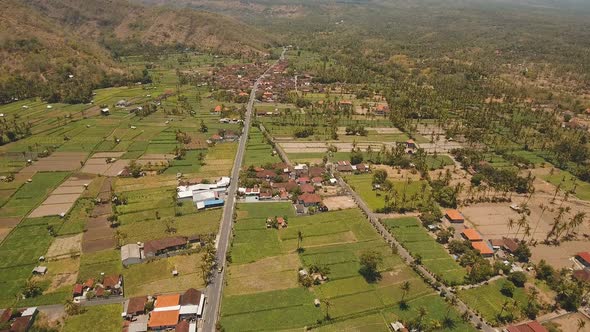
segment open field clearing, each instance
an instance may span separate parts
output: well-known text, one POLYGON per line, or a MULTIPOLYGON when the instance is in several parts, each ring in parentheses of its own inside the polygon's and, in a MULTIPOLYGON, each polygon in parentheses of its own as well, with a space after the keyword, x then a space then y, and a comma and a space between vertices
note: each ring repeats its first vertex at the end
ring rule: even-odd
POLYGON ((282 162, 277 153, 273 155, 273 151, 272 146, 268 144, 266 138, 258 128, 254 127, 250 130, 248 143, 246 148, 246 152, 243 164, 246 166, 255 165, 259 166, 264 165, 268 163, 275 163, 282 162))
POLYGON ((7 217, 23 217, 29 213, 34 208, 42 202, 45 197, 67 177, 68 173, 62 172, 44 172, 36 174, 31 178, 32 182, 23 184, 0 209, 0 215, 7 217))
POLYGON ((200 266, 201 258, 199 254, 191 255, 180 255, 167 258, 163 258, 152 261, 134 265, 124 269, 123 273, 125 282, 125 296, 130 297, 151 294, 160 294, 184 291, 189 288, 201 289, 203 287, 202 278, 202 273, 199 267, 200 266), (177 269, 179 276, 173 276, 172 271, 177 269))
MULTIPOLYGON (((289 203, 239 204, 235 236, 231 251, 232 262, 228 269, 228 284, 224 291, 224 299, 222 303, 222 326, 229 331, 255 331, 297 329, 305 326, 327 331, 335 331, 347 323, 359 330, 374 331, 387 330, 385 322, 401 319, 416 319, 418 306, 424 306, 437 317, 442 317, 447 309, 443 301, 407 266, 391 250, 368 223, 357 208, 300 217, 293 216, 293 209, 289 203), (369 282, 358 272, 361 267, 359 260, 360 255, 369 250, 374 250, 382 255, 384 261, 379 265, 380 276, 377 281, 369 282), (301 267, 308 268, 313 265, 324 266, 329 270, 327 282, 306 288, 297 283, 297 270, 301 267), (268 216, 286 216, 289 227, 277 230, 266 228, 265 221, 268 216), (330 301, 331 305, 329 311, 333 321, 324 320, 326 306, 315 307, 313 303, 314 298, 330 301), (410 304, 406 311, 396 309, 402 297, 410 304), (405 281, 410 282, 410 290, 405 294, 399 286, 405 281), (300 244, 304 250, 297 252, 299 231, 303 235, 300 244)), ((452 309, 457 331, 469 330, 468 326, 461 323, 452 309)))
POLYGON ((0 306, 5 307, 10 306, 15 299, 15 296, 21 291, 24 284, 31 275, 31 271, 36 265, 40 256, 44 255, 49 247, 53 239, 47 230, 47 226, 51 224, 55 225, 56 220, 49 218, 37 218, 35 219, 26 219, 13 229, 0 246, 0 273, 2 276, 0 283, 0 306))
POLYGON ((70 316, 65 320, 62 332, 75 332, 82 331, 88 328, 89 322, 92 322, 92 330, 99 332, 107 332, 116 331, 122 328, 123 321, 121 317, 122 306, 119 304, 112 304, 106 305, 88 307, 86 311, 80 315, 70 316))
POLYGON ((356 208, 357 206, 353 199, 349 196, 333 196, 329 197, 325 197, 323 200, 323 204, 327 207, 329 211, 332 211, 344 209, 356 208))
MULTIPOLYGON (((429 195, 429 187, 427 181, 392 181, 397 194, 397 198, 392 197, 391 202, 408 210, 415 210, 421 204, 422 204, 429 195)), ((345 181, 359 194, 367 205, 374 211, 385 208, 385 197, 387 193, 377 190, 373 190, 372 183, 372 174, 362 174, 360 175, 349 175, 345 177, 345 181)))
POLYGON ((383 222, 395 237, 415 257, 419 255, 421 257, 422 263, 425 267, 443 280, 447 284, 455 285, 463 283, 466 272, 465 268, 461 267, 439 243, 432 237, 428 233, 416 217, 408 217, 406 218, 388 219, 383 222))
MULTIPOLYGON (((507 301, 514 299, 520 308, 524 308, 528 300, 525 288, 516 288, 512 297, 502 294, 501 289, 506 280, 507 279, 499 279, 489 283, 489 284, 466 290, 460 290, 458 293, 463 301, 478 312, 488 321, 496 321, 496 317, 501 313, 503 304, 507 301)), ((519 318, 520 312, 516 311, 511 311, 519 318)), ((502 315, 507 314, 507 312, 503 312, 502 315)))

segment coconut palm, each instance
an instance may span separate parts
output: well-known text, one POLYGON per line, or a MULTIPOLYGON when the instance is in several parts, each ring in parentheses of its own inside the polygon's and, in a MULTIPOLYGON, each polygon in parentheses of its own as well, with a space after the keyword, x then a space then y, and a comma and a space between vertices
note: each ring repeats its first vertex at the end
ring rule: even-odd
POLYGON ((298 242, 297 247, 297 251, 301 251, 301 244, 303 240, 303 233, 299 230, 297 234, 297 238, 298 242))
POLYGON ((331 301, 329 299, 325 299, 321 301, 325 305, 326 309, 326 314, 325 318, 328 320, 332 319, 331 318, 329 312, 330 309, 332 305, 331 301))

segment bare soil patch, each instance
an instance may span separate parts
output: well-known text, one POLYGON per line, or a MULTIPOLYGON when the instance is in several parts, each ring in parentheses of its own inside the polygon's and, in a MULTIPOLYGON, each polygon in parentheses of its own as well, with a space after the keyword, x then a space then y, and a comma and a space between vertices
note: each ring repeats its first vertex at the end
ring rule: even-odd
POLYGON ((578 312, 579 313, 573 313, 565 315, 555 319, 551 320, 551 322, 558 324, 562 331, 567 331, 586 332, 590 331, 590 319, 584 315, 578 312), (578 320, 582 320, 586 322, 586 326, 582 329, 578 329, 578 320))
POLYGON ((73 171, 79 169, 81 166, 80 162, 86 160, 88 154, 84 152, 55 152, 46 158, 42 158, 35 162, 31 165, 25 168, 27 172, 52 171, 73 171))
POLYGON ((332 197, 327 197, 323 199, 323 203, 328 209, 330 211, 345 209, 355 208, 356 204, 352 198, 348 196, 334 196, 332 197))
POLYGON ((48 250, 46 256, 48 258, 54 258, 69 255, 73 253, 80 253, 81 247, 82 233, 71 236, 61 237, 56 238, 51 245, 48 250))
POLYGON ((0 241, 3 241, 10 232, 13 229, 11 228, 0 228, 0 241))

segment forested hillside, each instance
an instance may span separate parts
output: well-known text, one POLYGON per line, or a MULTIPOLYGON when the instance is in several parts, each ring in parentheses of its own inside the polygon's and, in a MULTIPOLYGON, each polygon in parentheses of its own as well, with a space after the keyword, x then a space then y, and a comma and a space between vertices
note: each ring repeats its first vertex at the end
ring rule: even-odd
POLYGON ((0 13, 0 104, 32 96, 40 96, 52 102, 59 101, 70 103, 89 102, 93 88, 117 85, 149 80, 142 72, 130 72, 118 64, 117 57, 123 54, 141 54, 154 53, 164 49, 190 49, 230 54, 245 54, 263 52, 266 46, 272 41, 268 33, 262 33, 234 19, 211 13, 188 10, 174 10, 133 5, 126 1, 86 0, 65 0, 61 1, 33 0, 22 1, 6 0, 0 13))

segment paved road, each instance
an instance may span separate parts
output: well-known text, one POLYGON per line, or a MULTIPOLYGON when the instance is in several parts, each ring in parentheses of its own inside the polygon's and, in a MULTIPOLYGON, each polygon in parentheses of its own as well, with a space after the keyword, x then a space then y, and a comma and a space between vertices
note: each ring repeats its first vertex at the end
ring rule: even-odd
MULTIPOLYGON (((387 230, 379 221, 378 217, 372 211, 361 198, 346 182, 339 178, 339 182, 342 187, 346 189, 356 202, 359 207, 364 211, 371 223, 387 242, 391 244, 397 248, 398 255, 409 264, 414 263, 414 259, 406 249, 402 247, 399 243, 387 230)), ((484 321, 475 315, 466 304, 461 301, 457 298, 458 302, 456 306, 460 313, 467 311, 469 311, 471 315, 470 322, 475 326, 481 326, 481 330, 487 332, 497 332, 497 330, 490 326, 484 321)), ((416 265, 416 268, 424 277, 432 282, 437 282, 435 277, 421 265, 416 265)), ((452 289, 441 284, 439 290, 444 292, 447 298, 454 296, 450 290, 452 289)))
MULTIPOLYGON (((233 216, 235 208, 235 199, 238 186, 238 180, 247 142, 255 96, 258 85, 262 79, 278 62, 278 60, 264 72, 256 81, 252 89, 247 107, 242 134, 239 141, 238 149, 234 163, 231 176, 231 183, 228 189, 227 198, 225 204, 219 233, 217 243, 217 253, 216 257, 219 266, 223 266, 225 273, 226 257, 231 236, 233 223, 233 216)), ((224 273, 219 273, 215 272, 211 282, 206 289, 207 302, 203 318, 200 324, 203 331, 210 332, 215 331, 215 328, 219 314, 222 290, 224 281, 224 273)), ((284 49, 280 58, 283 59, 286 49, 284 49)))

